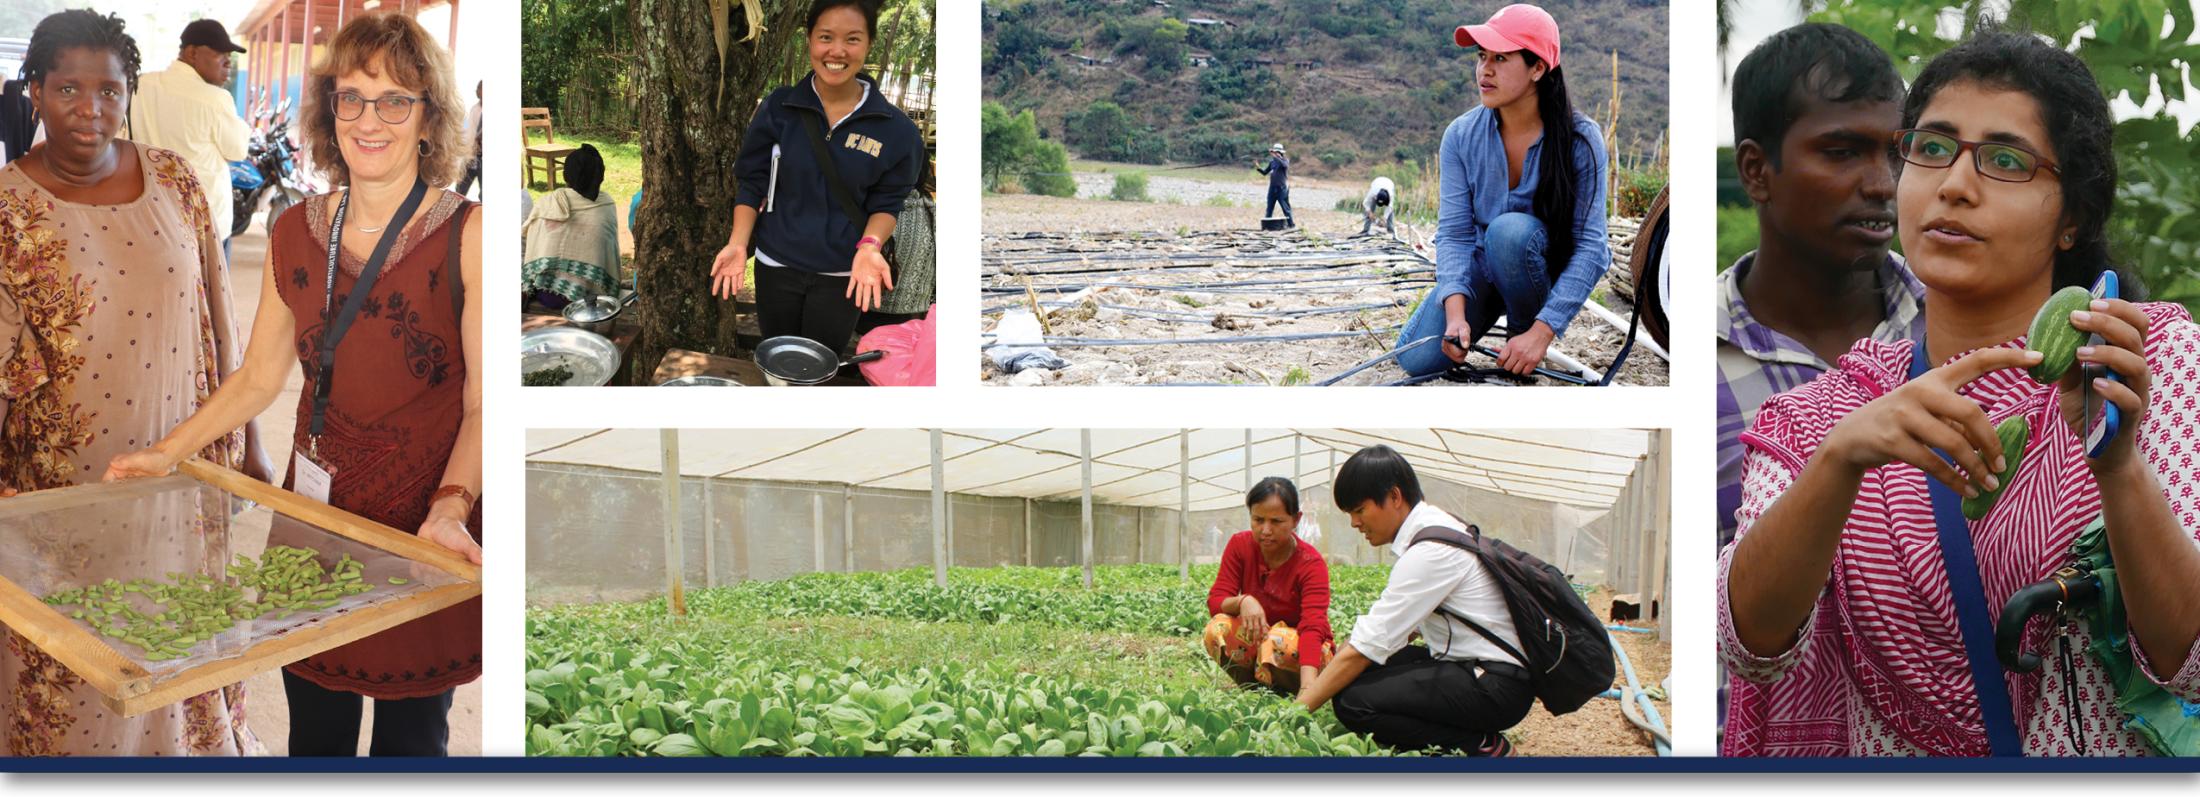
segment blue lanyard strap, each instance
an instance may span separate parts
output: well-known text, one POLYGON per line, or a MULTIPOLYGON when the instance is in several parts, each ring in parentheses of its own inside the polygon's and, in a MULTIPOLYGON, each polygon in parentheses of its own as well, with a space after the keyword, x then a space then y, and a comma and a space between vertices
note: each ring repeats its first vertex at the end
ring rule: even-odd
MULTIPOLYGON (((1960 509, 1960 496, 1952 489, 1927 473, 1925 478, 1930 494, 1941 553, 1981 713, 1981 721, 1994 757, 2014 757, 2023 755, 2007 683, 1994 650, 1994 615, 1987 607, 1970 528, 1960 509)), ((1910 377, 1913 381, 1929 370, 1927 347, 1922 337, 1916 340, 1910 377)))

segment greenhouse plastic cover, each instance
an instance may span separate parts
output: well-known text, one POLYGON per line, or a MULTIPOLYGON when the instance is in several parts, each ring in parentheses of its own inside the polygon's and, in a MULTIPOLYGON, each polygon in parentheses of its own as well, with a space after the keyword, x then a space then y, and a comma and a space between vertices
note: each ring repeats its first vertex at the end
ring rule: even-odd
MULTIPOLYGON (((1479 490, 1600 510, 1610 507, 1648 448, 1649 433, 1641 430, 1251 430, 1250 467, 1246 455, 1246 429, 1189 431, 1190 506, 1194 511, 1239 507, 1246 475, 1290 475, 1295 447, 1301 464, 1296 480, 1301 490, 1328 483, 1331 450, 1339 461, 1367 445, 1388 444, 1405 456, 1420 475, 1479 490)), ((786 429, 680 430, 680 469, 683 476, 822 483, 926 491, 932 488, 928 429, 790 430, 786 429)), ((946 492, 968 495, 1059 500, 1079 500, 1082 487, 1080 429, 942 431, 946 492)), ((1099 504, 1176 508, 1179 504, 1179 431, 1091 429, 1093 496, 1099 504)), ((574 464, 655 473, 662 467, 658 429, 529 430, 529 462, 574 464)))
MULTIPOLYGON (((1248 527, 1242 494, 1250 479, 1292 475, 1293 433, 1300 434, 1301 535, 1333 563, 1370 564, 1388 561, 1388 552, 1367 545, 1331 499, 1328 483, 1336 465, 1362 446, 1384 441, 1401 451, 1418 470, 1427 500, 1590 583, 1632 583, 1651 528, 1663 524, 1663 512, 1647 504, 1640 465, 1651 435, 1647 431, 1407 432, 1340 430, 1255 430, 1251 473, 1242 468, 1244 429, 1191 431, 1193 512, 1178 518, 1176 431, 1094 430, 1093 563, 1213 563, 1230 536, 1248 527)), ((688 583, 709 586, 827 571, 875 571, 934 564, 927 430, 682 430, 678 437, 682 463, 680 527, 688 583)), ((527 594, 537 604, 642 598, 664 589, 663 500, 658 429, 529 432, 527 594)), ((947 563, 956 567, 1075 566, 1083 559, 1078 429, 1043 431, 943 431, 947 563)))

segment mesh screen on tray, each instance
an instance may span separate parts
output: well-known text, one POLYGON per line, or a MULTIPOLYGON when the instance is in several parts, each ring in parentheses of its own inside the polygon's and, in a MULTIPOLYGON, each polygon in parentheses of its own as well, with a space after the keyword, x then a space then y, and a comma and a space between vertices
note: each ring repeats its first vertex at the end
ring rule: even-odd
POLYGON ((249 506, 222 490, 180 475, 115 486, 112 496, 54 509, 0 515, 0 575, 43 600, 156 677, 239 655, 257 643, 376 604, 462 580, 430 565, 419 564, 259 506, 233 513, 232 508, 249 506), (268 549, 277 549, 272 566, 291 577, 261 583, 255 576, 268 549))

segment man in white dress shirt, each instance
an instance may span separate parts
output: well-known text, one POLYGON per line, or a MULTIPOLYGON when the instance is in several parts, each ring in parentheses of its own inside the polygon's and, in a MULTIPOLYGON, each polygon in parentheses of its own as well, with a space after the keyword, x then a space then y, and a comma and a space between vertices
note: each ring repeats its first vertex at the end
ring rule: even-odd
POLYGON ((131 140, 176 152, 190 165, 206 196, 215 233, 223 242, 225 263, 234 215, 229 162, 247 158, 250 131, 236 111, 234 98, 227 90, 232 68, 231 56, 246 49, 232 41, 220 21, 202 18, 184 27, 178 59, 164 71, 142 75, 137 93, 130 106, 131 140))
POLYGON ((1463 621, 1470 620, 1518 651, 1519 643, 1501 587, 1473 553, 1442 543, 1412 544, 1431 528, 1467 532, 1469 525, 1425 502, 1411 465, 1393 449, 1380 445, 1358 451, 1340 467, 1332 487, 1335 501, 1372 546, 1389 545, 1397 559, 1382 594, 1368 612, 1357 619, 1350 637, 1340 644, 1330 666, 1301 694, 1300 703, 1311 711, 1332 700, 1336 716, 1345 727, 1400 750, 1445 750, 1480 756, 1508 756, 1512 750, 1501 733, 1524 719, 1536 698, 1527 672, 1515 657, 1463 621), (1409 645, 1416 633, 1428 646, 1409 645))

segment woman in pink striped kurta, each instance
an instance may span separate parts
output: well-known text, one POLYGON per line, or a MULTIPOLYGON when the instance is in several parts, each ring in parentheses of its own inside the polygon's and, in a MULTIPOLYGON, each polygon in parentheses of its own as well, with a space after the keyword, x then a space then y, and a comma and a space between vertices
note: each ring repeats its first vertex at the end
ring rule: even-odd
MULTIPOLYGON (((2100 459, 2087 460, 2075 427, 2079 376, 2044 385, 2025 375, 2024 334, 2032 313, 2058 285, 2089 283, 2108 260, 2103 231, 2114 180, 2105 101, 2076 58, 2028 37, 1988 33, 1934 60, 1913 87, 1904 125, 1940 135, 1897 137, 1904 166, 1897 199, 1903 247, 1925 288, 1929 373, 1910 379, 1914 343, 1861 341, 1825 376, 1765 403, 1747 434, 1739 536, 1720 557, 1719 640, 1733 683, 1723 752, 1728 755, 1985 755, 1989 747, 1939 545, 1927 479, 1937 478, 1960 492, 1988 487, 2000 449, 1991 426, 2023 414, 2033 430, 2027 453, 1991 513, 1970 524, 1986 604, 1998 609, 2014 591, 2064 566, 2076 534, 2099 516, 2106 521, 2141 671, 2184 700, 2200 699, 2200 500, 2193 483, 2200 478, 2200 329, 2178 305, 2109 302, 2072 315, 2075 327, 2104 337, 2105 345, 2080 349, 2079 359, 2117 370, 2130 386, 2095 383, 2095 390, 2124 409, 2127 429, 2100 459), (1980 141, 2018 147, 1978 149, 1980 141), (1947 450, 1955 468, 1931 451, 1947 450)), ((2150 749, 2122 723, 2102 667, 2081 652, 2068 669, 2053 657, 2040 672, 2005 677, 2026 755, 2146 755, 2150 749)), ((2034 624, 2026 648, 2043 648, 2048 629, 2034 624)), ((2089 631, 2080 625, 2070 642, 2082 652, 2089 631)))

